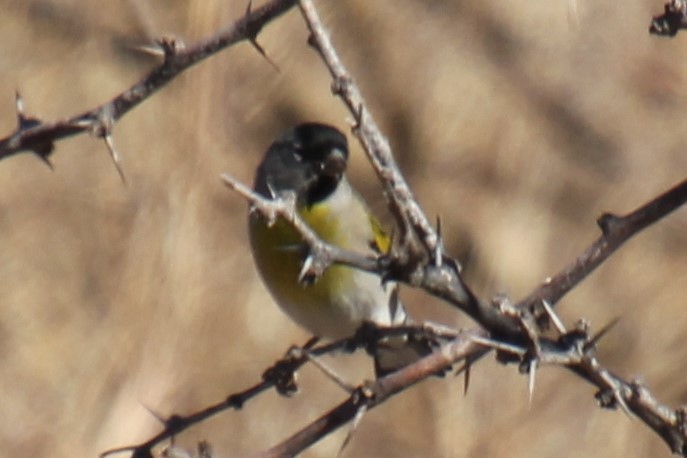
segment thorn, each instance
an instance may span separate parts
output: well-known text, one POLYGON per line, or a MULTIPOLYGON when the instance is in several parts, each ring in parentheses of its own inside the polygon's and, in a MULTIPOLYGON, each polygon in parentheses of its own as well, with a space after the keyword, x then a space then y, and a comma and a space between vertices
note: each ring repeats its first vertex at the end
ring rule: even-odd
POLYGON ((113 142, 112 136, 108 131, 103 137, 109 153, 115 167, 118 173, 123 184, 126 185, 127 183, 123 170, 121 166, 121 159, 120 155, 116 149, 113 142))
MULTIPOLYGON (((26 115, 25 111, 25 107, 23 99, 18 91, 15 91, 15 98, 17 118, 17 126, 19 131, 29 129, 41 125, 41 121, 39 119, 30 117, 26 115)), ((52 151, 52 146, 50 148, 52 151)))
MULTIPOLYGON (((42 124, 39 119, 30 117, 25 114, 25 107, 23 99, 18 90, 15 93, 15 97, 17 121, 17 134, 20 134, 22 131, 36 127, 42 124)), ((30 149, 37 157, 53 171, 54 169, 53 165, 48 158, 54 149, 54 143, 49 140, 45 142, 36 144, 31 146, 30 149)))
POLYGON ((19 121, 19 125, 21 128, 21 121, 24 117, 24 104, 23 99, 20 94, 18 90, 15 91, 15 96, 16 110, 19 121))
POLYGON ((536 359, 531 359, 529 366, 529 378, 528 385, 529 399, 529 403, 528 407, 531 408, 535 386, 536 372, 538 364, 536 359))
POLYGON ((616 317, 607 324, 586 343, 584 345, 583 350, 586 352, 593 348, 605 334, 609 331, 620 321, 620 317, 616 317))
POLYGON ((468 368, 466 362, 464 361, 461 365, 457 367, 453 373, 453 375, 457 377, 458 376, 464 373, 468 368))
POLYGON ((441 267, 443 259, 443 243, 442 230, 441 219, 439 215, 436 216, 437 238, 437 244, 436 242, 434 257, 435 267, 441 267))
POLYGON ((122 446, 124 447, 120 447, 112 449, 107 450, 103 452, 99 455, 99 458, 105 458, 111 455, 118 454, 126 452, 136 452, 138 448, 137 446, 122 446))
POLYGON ((471 368, 471 364, 469 360, 466 360, 464 366, 465 370, 464 371, 464 387, 463 392, 464 396, 467 396, 468 391, 470 382, 471 368))
POLYGON ((131 46, 131 49, 140 53, 158 58, 160 57, 164 57, 165 53, 163 48, 158 44, 160 43, 156 43, 152 45, 148 44, 144 45, 139 45, 131 46))
POLYGON ((304 349, 301 349, 303 355, 321 371, 328 378, 336 384, 350 395, 356 391, 356 388, 352 386, 343 380, 335 371, 325 364, 318 358, 313 355, 308 351, 304 349))
POLYGON ((535 359, 540 357, 541 353, 541 347, 536 323, 530 310, 524 309, 519 310, 515 309, 509 302, 506 306, 516 312, 515 318, 517 318, 530 341, 530 342, 535 359))
POLYGON ((115 147, 112 137, 112 129, 115 121, 114 112, 114 108, 112 104, 107 104, 99 110, 97 117, 98 118, 91 123, 91 134, 97 137, 103 138, 109 154, 118 173, 123 183, 126 184, 125 176, 121 167, 121 161, 120 156, 115 147))
POLYGON ((160 414, 154 410, 152 408, 141 402, 142 407, 157 420, 163 425, 167 424, 167 420, 160 414))
POLYGON ((95 121, 94 121, 90 118, 81 118, 81 119, 74 121, 73 124, 75 127, 84 128, 84 129, 89 128, 90 131, 94 131, 94 127, 95 121))
POLYGON ((34 151, 36 157, 42 162, 47 165, 48 168, 52 171, 54 171, 54 167, 48 156, 34 151))
POLYGON ((345 449, 350 442, 354 434, 361 422, 364 416, 367 411, 367 405, 363 404, 358 408, 354 417, 352 421, 351 426, 337 454, 337 458, 341 457, 345 449))
POLYGON ((258 43, 257 38, 253 37, 254 38, 250 38, 250 42, 253 46, 258 52, 278 73, 281 73, 281 71, 277 64, 270 58, 262 46, 258 43))
POLYGON ((491 348, 520 356, 524 356, 527 352, 526 350, 520 347, 514 345, 496 341, 491 339, 481 337, 479 336, 473 335, 469 337, 473 341, 478 344, 486 347, 491 348))
POLYGON ((629 408, 618 388, 614 388, 616 389, 613 389, 613 396, 617 403, 628 417, 633 420, 635 417, 631 410, 629 408))
POLYGON ((316 276, 313 271, 314 258, 310 253, 305 259, 302 266, 298 276, 298 281, 301 285, 308 286, 313 284, 316 279, 316 276))
POLYGON ((554 325, 559 333, 559 334, 563 335, 567 332, 565 327, 559 316, 555 313, 549 302, 545 299, 541 302, 544 309, 551 321, 554 325))
MULTIPOLYGON (((257 29, 253 30, 249 37, 249 41, 262 57, 279 73, 281 73, 281 71, 277 64, 268 56, 264 48, 259 44, 257 40, 257 36, 260 30, 260 26, 257 29)), ((245 16, 249 16, 252 12, 252 0, 249 0, 246 9, 245 16)))
POLYGON ((276 191, 273 186, 272 183, 268 182, 267 185, 270 196, 270 197, 272 200, 276 200, 278 196, 276 191))

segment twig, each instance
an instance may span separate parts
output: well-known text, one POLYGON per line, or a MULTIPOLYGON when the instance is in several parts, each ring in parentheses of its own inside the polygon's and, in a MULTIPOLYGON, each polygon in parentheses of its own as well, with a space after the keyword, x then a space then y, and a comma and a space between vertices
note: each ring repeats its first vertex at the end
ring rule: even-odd
MULTIPOLYGON (((300 348, 292 348, 287 351, 285 357, 279 360, 263 372, 262 381, 242 391, 231 394, 224 400, 194 413, 184 416, 175 414, 166 419, 162 418, 159 414, 154 414, 164 425, 163 430, 143 443, 110 449, 102 453, 101 457, 109 456, 116 453, 131 452, 134 458, 150 456, 151 449, 167 439, 172 438, 181 432, 219 413, 229 409, 240 410, 250 400, 269 389, 273 388, 280 394, 284 396, 290 396, 296 393, 298 388, 295 382, 295 374, 300 368, 314 357, 340 352, 352 352, 360 348, 365 348, 387 338, 400 335, 425 335, 429 338, 445 339, 445 335, 435 335, 431 329, 427 329, 423 326, 407 326, 395 328, 376 328, 374 333, 359 333, 352 337, 320 345, 315 345, 318 339, 313 338, 300 348)), ((464 335, 456 331, 451 337, 460 337, 464 335)), ((430 366, 428 370, 430 375, 437 371, 430 366)), ((448 363, 440 361, 439 365, 448 363)))
POLYGON ((295 5, 295 0, 273 0, 258 8, 250 10, 240 19, 211 37, 186 48, 178 40, 170 39, 162 40, 158 43, 164 52, 164 61, 141 80, 128 89, 101 106, 64 120, 53 122, 44 122, 36 118, 27 118, 22 111, 18 110, 19 123, 15 132, 0 140, 0 160, 24 151, 32 151, 45 160, 54 149, 55 141, 71 136, 88 132, 102 131, 101 136, 109 134, 114 123, 129 111, 191 66, 227 47, 245 40, 255 44, 258 34, 265 25, 285 12, 295 5))
POLYGON ((574 261, 553 277, 549 278, 537 289, 516 304, 516 308, 531 308, 545 301, 550 305, 554 305, 566 294, 590 274, 617 249, 633 236, 647 227, 674 211, 687 202, 687 181, 686 179, 669 190, 636 209, 625 216, 616 216, 608 213, 601 216, 597 222, 602 231, 601 236, 594 242, 574 261))
POLYGON ((383 269, 379 259, 365 256, 327 243, 320 239, 317 235, 299 215, 295 208, 294 196, 284 195, 274 199, 268 199, 256 193, 231 175, 224 173, 221 178, 225 185, 246 199, 251 205, 251 211, 258 211, 266 218, 269 224, 273 224, 276 219, 280 217, 289 222, 298 232, 309 247, 310 252, 306 266, 307 272, 302 271, 300 277, 311 275, 315 278, 319 278, 326 269, 333 263, 337 263, 379 274, 383 269))
POLYGON ((298 2, 311 34, 309 42, 319 53, 326 64, 333 78, 332 91, 343 100, 356 121, 354 131, 359 137, 367 155, 383 185, 394 215, 402 230, 412 230, 419 238, 428 254, 434 253, 439 243, 438 235, 418 205, 408 185, 397 166, 387 139, 382 134, 366 107, 362 96, 350 75, 340 60, 312 2, 307 0, 298 2))

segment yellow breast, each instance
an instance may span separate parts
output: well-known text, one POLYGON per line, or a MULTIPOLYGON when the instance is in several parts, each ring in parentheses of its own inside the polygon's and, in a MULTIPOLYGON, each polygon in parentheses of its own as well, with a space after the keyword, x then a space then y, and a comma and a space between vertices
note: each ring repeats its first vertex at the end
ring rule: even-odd
MULTIPOLYGON (((351 278, 351 270, 342 266, 332 266, 314 284, 307 286, 298 283, 298 276, 308 252, 307 247, 295 229, 283 219, 279 219, 270 228, 260 215, 250 215, 250 225, 251 243, 256 263, 265 283, 277 302, 291 315, 291 308, 328 308, 336 305, 336 300, 351 278)), ((338 228, 329 209, 322 205, 316 205, 308 209, 303 209, 300 213, 305 222, 326 242, 336 245, 342 245, 346 236, 338 228)))
MULTIPOLYGON (((307 286, 298 283, 298 277, 309 250, 295 229, 284 220, 278 220, 270 227, 260 215, 252 214, 250 220, 251 243, 256 264, 265 284, 280 307, 296 322, 314 334, 323 337, 338 338, 352 335, 364 321, 370 321, 383 325, 390 325, 389 301, 390 289, 384 288, 379 277, 356 269, 338 265, 330 266, 315 283, 307 286)), ((298 209, 300 215, 322 240, 333 245, 361 253, 375 251, 384 252, 389 248, 389 241, 379 225, 369 214, 363 202, 344 180, 326 201, 298 209)))

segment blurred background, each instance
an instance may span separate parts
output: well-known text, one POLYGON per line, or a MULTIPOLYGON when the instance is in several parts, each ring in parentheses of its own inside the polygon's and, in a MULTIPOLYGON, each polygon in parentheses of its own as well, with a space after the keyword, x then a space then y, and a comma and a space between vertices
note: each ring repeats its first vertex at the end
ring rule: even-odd
MULTIPOLYGON (((189 70, 121 120, 113 131, 129 184, 121 183, 102 141, 83 135, 58 142, 51 170, 28 153, 0 163, 0 456, 94 456, 107 449, 146 440, 162 427, 153 415, 188 414, 249 386, 292 344, 303 344, 309 337, 275 307, 252 266, 246 235, 246 203, 220 185, 219 174, 227 171, 247 182, 270 141, 291 125, 306 120, 322 120, 346 130, 351 117, 331 94, 329 74, 306 42, 307 34, 299 13, 295 9, 265 28, 259 39, 279 71, 244 42, 189 70)), ((357 80, 427 215, 442 217, 449 252, 463 261, 467 280, 484 299, 502 293, 516 301, 572 260, 599 235, 594 220, 604 211, 627 212, 680 181, 687 175, 687 63, 684 59, 687 35, 670 40, 648 36, 649 19, 663 9, 662 1, 590 2, 585 0, 552 2, 473 0, 321 1, 316 2, 342 57, 357 80)), ((593 388, 558 367, 540 370, 533 404, 528 406, 526 377, 488 357, 473 368, 470 393, 464 398, 461 377, 426 381, 367 414, 344 456, 529 457, 669 456, 668 449, 653 432, 619 412, 597 409, 593 388)), ((136 49, 165 34, 193 43, 243 15, 246 1, 118 0, 0 0, 0 135, 10 134, 15 126, 14 90, 23 95, 28 113, 49 121, 69 117, 105 102, 143 77, 158 61, 136 49)), ((619 374, 643 380, 660 400, 673 407, 687 403, 687 281, 687 211, 683 209, 634 238, 558 306, 567 324, 584 317, 597 329, 619 316, 622 320, 601 343, 600 360, 619 374)), ((191 449, 198 440, 208 440, 218 457, 239 456, 275 445, 347 396, 311 366, 300 373, 301 393, 289 400, 267 392, 238 412, 225 412, 179 436, 177 445, 191 449)), ((474 325, 465 316, 421 293, 405 290, 402 296, 416 317, 463 328, 474 325)), ((357 143, 352 141, 351 178, 383 219, 386 211, 377 182, 357 143)), ((353 384, 371 376, 371 362, 362 355, 327 359, 353 384)), ((334 457, 346 434, 345 427, 302 454, 307 457, 334 457)))

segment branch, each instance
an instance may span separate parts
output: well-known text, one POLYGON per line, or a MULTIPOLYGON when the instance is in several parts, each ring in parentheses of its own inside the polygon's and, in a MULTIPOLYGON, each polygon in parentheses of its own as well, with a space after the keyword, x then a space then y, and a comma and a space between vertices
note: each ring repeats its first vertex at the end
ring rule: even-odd
POLYGON ((531 308, 545 301, 551 304, 555 304, 566 294, 590 274, 622 245, 635 235, 677 209, 687 202, 687 180, 684 180, 669 190, 624 216, 618 216, 607 213, 603 215, 596 221, 602 231, 602 235, 595 241, 574 261, 553 277, 548 278, 543 284, 528 296, 520 301, 517 306, 521 308, 531 308))
POLYGON ((516 354, 522 372, 530 371, 531 383, 529 387, 533 387, 534 371, 538 365, 553 365, 565 367, 600 389, 595 396, 601 407, 614 409, 619 406, 629 415, 635 415, 660 435, 674 453, 687 456, 687 408, 681 408, 674 410, 658 402, 646 387, 637 381, 627 382, 601 365, 595 356, 596 344, 607 329, 602 330, 597 336, 589 336, 587 325, 581 322, 575 330, 563 333, 555 340, 535 336, 537 351, 492 341, 480 330, 462 331, 454 341, 443 345, 432 354, 390 375, 360 386, 344 401, 282 442, 253 456, 260 458, 290 457, 296 455, 355 418, 362 412, 372 409, 399 393, 428 377, 448 368, 457 361, 465 359, 464 369, 486 353, 489 347, 516 354))
POLYGON ((482 350, 477 343, 473 340, 473 336, 482 335, 481 331, 462 331, 455 341, 445 345, 430 355, 398 371, 369 383, 360 386, 347 399, 313 422, 281 443, 267 450, 254 455, 255 458, 270 458, 295 456, 313 444, 353 419, 361 409, 372 409, 402 391, 448 367, 476 351, 482 350))
POLYGON ((310 341, 303 346, 307 353, 293 348, 288 351, 285 356, 263 372, 262 381, 242 391, 229 395, 222 401, 191 414, 184 416, 175 414, 163 420, 164 427, 162 431, 143 443, 110 449, 102 453, 99 457, 105 457, 116 453, 131 452, 133 458, 143 458, 152 457, 152 448, 167 439, 172 438, 190 427, 226 410, 240 410, 249 401, 270 388, 275 388, 279 394, 286 396, 292 396, 298 389, 295 380, 295 372, 302 366, 309 361, 310 356, 318 356, 344 350, 353 351, 365 343, 356 336, 348 339, 344 339, 316 347, 312 347, 316 341, 310 341))
POLYGON ((38 119, 25 116, 18 102, 18 124, 14 133, 0 140, 0 160, 24 151, 31 151, 45 160, 54 149, 54 142, 61 139, 86 132, 92 133, 100 137, 106 137, 110 132, 114 123, 129 111, 191 66, 227 47, 247 39, 257 47, 257 36, 265 25, 285 12, 295 5, 295 0, 273 0, 254 10, 249 7, 244 17, 209 38, 189 47, 174 39, 163 39, 158 43, 164 53, 164 61, 140 81, 105 104, 65 120, 50 122, 44 122, 38 119))
POLYGON ((429 254, 434 255, 440 247, 440 240, 437 233, 418 205, 408 185, 397 166, 387 139, 382 134, 365 105, 362 95, 338 56, 312 2, 308 1, 299 1, 299 6, 311 34, 309 42, 322 57, 333 78, 332 91, 342 99, 355 119, 354 133, 358 136, 373 167, 383 185, 385 193, 401 230, 405 231, 408 236, 411 231, 416 234, 429 254))
POLYGON ((264 216, 270 226, 280 217, 289 222, 298 232, 309 247, 309 255, 298 278, 307 278, 316 279, 320 277, 328 267, 335 263, 346 265, 370 272, 379 274, 383 269, 379 258, 373 258, 334 246, 323 241, 319 237, 300 216, 296 210, 294 195, 286 195, 273 199, 268 199, 254 192, 247 186, 227 173, 221 175, 221 179, 227 187, 233 190, 246 199, 250 204, 252 212, 258 212, 264 216))

